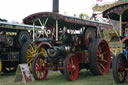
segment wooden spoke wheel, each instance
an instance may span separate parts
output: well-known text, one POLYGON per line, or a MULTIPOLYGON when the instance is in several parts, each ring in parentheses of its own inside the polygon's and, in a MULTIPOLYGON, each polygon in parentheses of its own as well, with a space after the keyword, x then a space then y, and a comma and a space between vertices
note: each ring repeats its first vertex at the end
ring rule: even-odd
POLYGON ((31 43, 28 48, 27 50, 26 57, 28 65, 30 70, 32 70, 32 63, 35 56, 37 55, 44 54, 42 52, 42 48, 38 48, 38 45, 37 47, 36 43, 31 43))
POLYGON ((107 42, 103 39, 96 39, 92 41, 89 47, 90 62, 89 66, 90 64, 90 70, 91 70, 93 74, 98 75, 98 74, 102 75, 107 73, 109 71, 110 67, 111 60, 110 62, 111 58, 110 60, 110 50, 107 42))
POLYGON ((79 68, 78 61, 77 57, 73 54, 69 54, 68 56, 67 54, 64 64, 64 74, 67 80, 76 80, 78 76, 79 68))
POLYGON ((127 72, 128 71, 125 71, 126 64, 125 66, 126 62, 125 55, 124 55, 121 53, 115 57, 112 64, 113 76, 113 77, 117 84, 118 83, 122 83, 126 80, 127 72))
POLYGON ((45 80, 47 76, 48 72, 47 68, 46 70, 47 65, 44 60, 45 59, 43 55, 37 55, 34 59, 33 63, 32 64, 32 72, 35 79, 36 80, 45 80))

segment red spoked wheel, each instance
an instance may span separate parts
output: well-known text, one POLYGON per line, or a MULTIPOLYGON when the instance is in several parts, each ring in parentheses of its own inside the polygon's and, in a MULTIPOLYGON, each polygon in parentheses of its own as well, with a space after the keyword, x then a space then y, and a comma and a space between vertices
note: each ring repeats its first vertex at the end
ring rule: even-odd
POLYGON ((127 64, 125 57, 125 55, 121 53, 115 57, 112 64, 113 77, 117 84, 118 83, 122 83, 126 80, 127 72, 126 70, 125 72, 126 62, 127 64))
POLYGON ((79 69, 78 60, 76 56, 77 55, 72 54, 68 54, 70 55, 67 55, 64 63, 64 74, 67 80, 76 80, 78 76, 79 69))
POLYGON ((109 71, 110 67, 111 60, 110 57, 110 51, 107 41, 106 41, 103 39, 96 39, 92 41, 89 47, 90 62, 89 66, 90 64, 90 70, 91 70, 93 74, 98 75, 98 74, 103 75, 107 73, 109 71))
POLYGON ((43 55, 37 55, 34 59, 33 63, 32 64, 32 72, 35 79, 36 80, 45 80, 47 76, 48 72, 47 68, 46 70, 47 65, 44 60, 45 59, 43 55))

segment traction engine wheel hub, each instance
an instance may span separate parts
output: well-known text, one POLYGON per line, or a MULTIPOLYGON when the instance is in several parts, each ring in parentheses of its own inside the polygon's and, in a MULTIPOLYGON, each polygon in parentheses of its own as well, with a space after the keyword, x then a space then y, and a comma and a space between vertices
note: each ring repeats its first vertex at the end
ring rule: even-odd
POLYGON ((70 69, 68 70, 75 71, 76 67, 75 65, 71 65, 67 68, 70 69))
POLYGON ((40 67, 38 68, 41 73, 42 70, 42 66, 38 66, 40 67))
POLYGON ((99 57, 99 59, 103 61, 104 59, 104 58, 103 54, 100 54, 99 57))
POLYGON ((72 65, 72 69, 75 70, 76 68, 76 66, 74 65, 72 65))

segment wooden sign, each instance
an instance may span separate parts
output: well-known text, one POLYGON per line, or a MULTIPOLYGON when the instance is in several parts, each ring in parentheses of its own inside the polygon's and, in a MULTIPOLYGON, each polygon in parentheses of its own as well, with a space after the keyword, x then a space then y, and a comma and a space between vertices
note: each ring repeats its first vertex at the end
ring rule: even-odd
POLYGON ((13 82, 22 82, 23 80, 24 83, 32 81, 32 77, 30 71, 28 67, 28 64, 19 64, 17 69, 15 81, 13 82))

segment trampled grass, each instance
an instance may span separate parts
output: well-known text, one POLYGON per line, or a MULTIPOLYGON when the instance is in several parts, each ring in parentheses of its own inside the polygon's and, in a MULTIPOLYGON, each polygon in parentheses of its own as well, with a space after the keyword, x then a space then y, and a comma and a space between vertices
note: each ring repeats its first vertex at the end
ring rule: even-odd
MULTIPOLYGON (((91 74, 91 72, 84 70, 83 70, 79 72, 79 75, 77 80, 75 81, 67 81, 65 77, 58 71, 49 71, 49 73, 46 80, 42 81, 37 81, 33 80, 35 81, 28 83, 25 84, 28 85, 128 85, 128 78, 127 76, 127 81, 125 83, 121 84, 116 84, 114 80, 113 81, 112 73, 111 69, 107 75, 104 75, 100 76, 102 75, 95 76, 91 74)), ((0 75, 0 85, 14 85, 14 83, 15 75, 9 75, 5 74, 7 75, 0 75)), ((18 85, 26 85, 23 83, 17 83, 19 84, 15 84, 18 85)))

